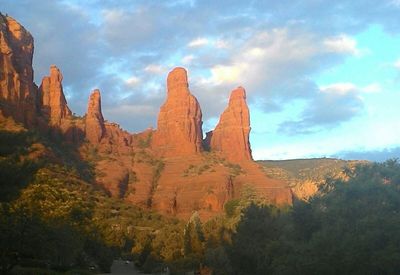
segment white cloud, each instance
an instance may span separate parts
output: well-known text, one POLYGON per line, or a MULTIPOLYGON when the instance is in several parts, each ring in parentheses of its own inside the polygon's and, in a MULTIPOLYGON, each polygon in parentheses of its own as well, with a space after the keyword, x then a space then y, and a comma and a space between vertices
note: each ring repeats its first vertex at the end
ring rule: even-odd
POLYGON ((129 78, 125 81, 128 86, 133 87, 140 83, 140 78, 136 77, 137 76, 133 76, 129 78))
POLYGON ((346 35, 340 35, 338 36, 325 39, 323 43, 328 51, 337 53, 357 55, 361 52, 359 50, 357 47, 357 41, 354 39, 346 35))
POLYGON ((163 74, 166 70, 162 65, 154 64, 150 64, 148 65, 144 68, 145 73, 146 72, 156 74, 163 74))
POLYGON ((182 64, 187 65, 191 63, 195 58, 195 56, 193 55, 188 55, 184 56, 181 60, 182 64))
POLYGON ((266 50, 262 48, 258 47, 248 49, 245 53, 245 55, 249 56, 251 58, 262 58, 266 54, 266 50))
MULTIPOLYGON (((230 43, 236 43, 234 48, 228 50, 227 54, 230 58, 214 65, 210 69, 210 76, 205 83, 216 85, 243 85, 250 93, 260 91, 264 97, 267 92, 272 93, 271 87, 275 87, 281 85, 287 78, 292 78, 294 83, 295 79, 309 69, 312 58, 320 53, 320 49, 315 45, 313 36, 307 33, 293 32, 286 28, 282 28, 269 31, 262 31, 256 32, 246 40, 239 44, 235 41, 230 43), (266 87, 270 88, 267 91, 266 87)), ((229 44, 229 40, 224 42, 229 44)))
POLYGON ((344 95, 350 93, 354 93, 358 91, 358 89, 356 85, 352 83, 335 83, 330 85, 322 86, 321 85, 320 90, 322 93, 331 94, 335 94, 344 95))
POLYGON ((400 8, 400 0, 392 0, 390 3, 394 6, 398 8, 400 8))
POLYGON ((206 38, 198 38, 196 39, 195 39, 189 42, 187 46, 190 47, 199 47, 204 46, 208 44, 209 44, 209 40, 206 38))
POLYGON ((399 59, 394 63, 394 67, 400 70, 400 59, 399 59))
POLYGON ((228 49, 229 47, 229 43, 226 41, 221 39, 217 39, 219 40, 216 40, 214 44, 216 48, 221 49, 228 49))
POLYGON ((116 9, 107 9, 102 11, 102 15, 104 16, 104 20, 108 23, 112 23, 117 22, 121 20, 121 18, 125 16, 125 14, 122 10, 116 9))
POLYGON ((372 83, 368 85, 361 88, 362 91, 366 93, 378 93, 382 91, 382 86, 378 83, 372 83))
POLYGON ((106 108, 105 112, 106 112, 111 116, 122 115, 131 117, 135 115, 141 115, 139 116, 148 115, 152 115, 153 113, 158 111, 158 109, 151 105, 120 105, 122 106, 113 107, 109 108, 111 107, 106 108))
POLYGON ((344 82, 342 83, 336 83, 320 87, 320 91, 324 93, 336 94, 341 95, 345 95, 351 93, 355 94, 368 93, 377 93, 382 91, 382 88, 380 84, 375 82, 367 85, 363 87, 359 87, 353 83, 348 82, 344 82))
POLYGON ((211 68, 211 83, 215 84, 230 83, 235 83, 240 80, 240 77, 245 70, 246 70, 247 64, 243 63, 239 64, 237 64, 229 66, 223 65, 217 65, 211 68))

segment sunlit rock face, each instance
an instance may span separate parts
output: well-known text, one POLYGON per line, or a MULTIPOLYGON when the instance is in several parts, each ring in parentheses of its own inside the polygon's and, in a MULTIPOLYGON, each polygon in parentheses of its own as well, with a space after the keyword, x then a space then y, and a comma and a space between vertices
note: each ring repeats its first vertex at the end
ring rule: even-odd
POLYGON ((152 144, 154 149, 158 151, 163 156, 183 156, 196 154, 202 152, 202 114, 200 106, 196 98, 189 92, 187 73, 185 69, 179 67, 172 70, 169 74, 167 80, 167 98, 165 103, 161 106, 158 118, 158 123, 157 130, 154 135, 152 144))
POLYGON ((0 13, 0 101, 2 109, 4 115, 11 116, 17 121, 23 123, 28 126, 33 126, 35 123, 35 117, 37 106, 37 88, 33 82, 33 75, 32 62, 34 47, 33 42, 33 38, 27 30, 15 20, 9 16, 5 16, 0 13))
POLYGON ((102 114, 101 105, 101 98, 100 91, 96 89, 90 95, 88 104, 86 117, 85 122, 85 133, 86 137, 91 143, 95 144, 100 142, 105 133, 104 119, 102 114))
POLYGON ((228 106, 221 116, 219 122, 214 130, 207 133, 207 135, 205 143, 208 148, 213 151, 218 151, 224 154, 230 161, 237 162, 245 160, 252 160, 249 138, 250 128, 250 119, 249 110, 246 101, 246 93, 243 87, 238 87, 237 89, 233 90, 230 97, 228 106))
POLYGON ((62 83, 63 77, 61 72, 54 64, 50 68, 50 72, 49 76, 44 77, 41 84, 39 88, 39 92, 41 101, 41 108, 42 114, 48 117, 50 125, 60 125, 63 119, 70 117, 72 113, 67 105, 67 102, 63 90, 62 83))

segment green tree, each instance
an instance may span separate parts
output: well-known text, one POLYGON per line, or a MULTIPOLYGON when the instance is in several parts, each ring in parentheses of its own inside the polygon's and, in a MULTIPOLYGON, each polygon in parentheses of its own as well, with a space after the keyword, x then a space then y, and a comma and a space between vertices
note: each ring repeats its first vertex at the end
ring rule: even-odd
POLYGON ((199 257, 202 257, 204 250, 204 244, 205 240, 203 231, 201 221, 197 212, 194 212, 185 227, 184 232, 184 255, 187 256, 193 254, 199 257))

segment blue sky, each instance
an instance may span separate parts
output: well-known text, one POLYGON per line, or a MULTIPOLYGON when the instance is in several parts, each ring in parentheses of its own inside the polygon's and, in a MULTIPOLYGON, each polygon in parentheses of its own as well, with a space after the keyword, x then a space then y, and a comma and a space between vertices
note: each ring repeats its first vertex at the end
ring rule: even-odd
POLYGON ((134 133, 156 125, 158 110, 165 98, 165 77, 174 66, 182 66, 188 69, 191 92, 199 99, 202 108, 205 131, 212 129, 226 105, 230 91, 240 85, 246 88, 251 112, 252 129, 251 138, 253 154, 256 159, 275 159, 321 157, 361 158, 380 161, 386 158, 400 156, 400 39, 400 1, 346 0, 330 1, 314 0, 250 1, 220 0, 160 1, 96 0, 84 1, 66 0, 62 1, 2 0, 0 11, 11 15, 23 24, 35 38, 35 55, 34 60, 35 80, 38 85, 51 64, 56 64, 63 72, 65 90, 70 107, 78 114, 84 114, 89 93, 94 87, 102 91, 104 117, 119 124, 134 133))

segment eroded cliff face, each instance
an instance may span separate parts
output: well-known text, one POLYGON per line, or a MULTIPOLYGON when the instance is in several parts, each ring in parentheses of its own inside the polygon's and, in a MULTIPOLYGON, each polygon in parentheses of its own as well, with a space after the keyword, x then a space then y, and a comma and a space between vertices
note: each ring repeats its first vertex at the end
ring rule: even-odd
POLYGON ((33 126, 36 124, 35 117, 37 106, 37 88, 33 81, 33 75, 32 62, 34 47, 33 42, 33 38, 29 32, 15 20, 11 17, 0 14, 0 98, 1 108, 5 116, 11 116, 17 121, 29 126, 33 126))
POLYGON ((237 162, 245 160, 252 160, 249 138, 250 130, 250 116, 248 107, 246 101, 246 93, 244 88, 238 87, 237 89, 233 90, 230 97, 228 106, 221 116, 219 122, 214 130, 207 133, 207 136, 205 142, 207 147, 212 151, 217 151, 223 153, 230 161, 237 162))
POLYGON ((157 129, 153 137, 152 147, 159 152, 161 156, 167 157, 186 156, 200 153, 202 150, 202 114, 200 106, 196 98, 190 92, 188 82, 187 73, 184 68, 175 68, 168 74, 167 83, 167 98, 165 103, 161 106, 158 118, 158 124, 157 129))

